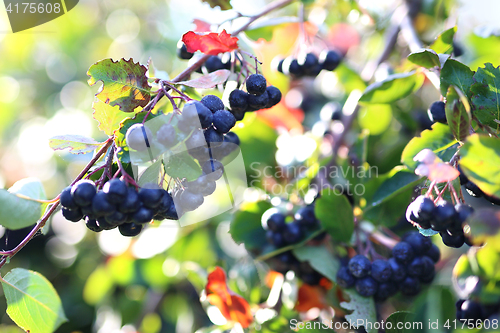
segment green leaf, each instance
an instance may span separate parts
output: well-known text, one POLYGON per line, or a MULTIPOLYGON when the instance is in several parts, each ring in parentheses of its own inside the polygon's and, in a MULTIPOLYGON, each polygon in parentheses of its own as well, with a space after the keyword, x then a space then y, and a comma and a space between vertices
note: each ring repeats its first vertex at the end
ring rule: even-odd
POLYGON ((457 28, 456 26, 447 30, 446 30, 439 35, 436 39, 429 47, 431 49, 435 51, 436 53, 441 54, 451 54, 453 50, 453 41, 454 35, 456 32, 457 28))
POLYGON ((159 180, 160 173, 162 166, 162 160, 160 159, 156 161, 151 165, 144 170, 139 176, 137 182, 138 185, 141 186, 152 183, 154 184, 158 184, 159 180))
POLYGON ((385 104, 393 102, 403 98, 409 95, 420 88, 424 81, 425 77, 423 74, 414 71, 409 73, 399 73, 388 76, 384 81, 376 82, 367 87, 359 101, 366 104, 385 104))
POLYGON ((321 197, 316 200, 315 211, 316 216, 320 221, 322 226, 330 235, 335 241, 349 242, 354 230, 354 218, 352 208, 346 196, 334 193, 335 191, 327 189, 321 192, 321 197))
POLYGON ((484 135, 474 134, 467 138, 466 142, 460 150, 460 154, 461 158, 459 163, 462 170, 468 178, 480 188, 484 192, 489 195, 500 197, 500 139, 484 135))
POLYGON ((361 108, 358 114, 358 122, 362 128, 368 130, 371 135, 377 135, 381 134, 386 131, 389 127, 393 118, 392 107, 388 104, 370 104, 361 108))
POLYGON ((400 311, 392 313, 385 321, 388 324, 384 325, 387 327, 386 332, 387 333, 404 333, 411 332, 411 330, 405 329, 404 328, 398 329, 398 325, 402 325, 403 328, 406 323, 413 323, 415 314, 411 312, 405 311, 400 311), (392 328, 387 328, 390 327, 392 328))
POLYGON ((23 329, 32 333, 50 333, 55 331, 62 323, 67 321, 62 306, 60 298, 50 282, 42 275, 36 272, 20 268, 13 268, 2 280, 2 284, 7 303, 7 313, 14 322, 23 329))
POLYGON ((422 132, 420 137, 413 138, 406 146, 403 151, 401 159, 402 163, 407 166, 410 170, 414 171, 418 163, 412 160, 422 149, 428 148, 435 152, 437 156, 444 160, 449 160, 454 153, 455 149, 448 149, 456 144, 456 141, 449 127, 449 126, 439 123, 432 124, 432 130, 425 130, 422 132), (448 155, 450 155, 448 159, 448 155))
POLYGON ((480 122, 497 130, 498 133, 500 124, 495 121, 500 121, 500 71, 499 67, 493 67, 491 63, 486 63, 484 68, 479 68, 474 75, 474 83, 471 88, 472 94, 472 103, 474 104, 475 108, 474 114, 480 122))
POLYGON ((179 178, 185 178, 189 181, 192 181, 198 178, 202 173, 201 167, 191 155, 186 151, 181 151, 183 152, 176 153, 169 156, 165 156, 163 161, 165 166, 165 171, 169 176, 179 178))
POLYGON ((378 188, 370 201, 372 202, 367 205, 368 210, 371 207, 377 206, 385 202, 407 190, 413 188, 424 180, 418 176, 413 172, 400 166, 395 168, 389 172, 389 176, 378 188))
POLYGON ((440 62, 438 54, 433 50, 426 49, 416 52, 412 53, 408 56, 408 60, 415 64, 429 69, 438 66, 440 67, 440 62))
POLYGON ((366 330, 370 333, 375 333, 378 331, 372 325, 370 328, 370 324, 377 322, 376 310, 374 301, 372 297, 364 297, 358 294, 354 288, 343 290, 349 296, 350 300, 349 302, 341 302, 340 304, 342 308, 353 311, 352 313, 345 315, 345 319, 350 322, 357 327, 364 326, 366 330), (368 325, 356 325, 359 323, 368 323, 368 325))
POLYGON ((49 146, 54 150, 60 150, 69 149, 71 154, 84 154, 92 152, 98 148, 102 144, 94 139, 79 135, 61 135, 50 138, 49 142, 49 146))
POLYGON ((470 98, 470 90, 471 86, 474 82, 473 77, 474 73, 469 67, 458 61, 453 59, 449 58, 444 64, 441 71, 440 80, 440 89, 442 96, 446 96, 448 89, 449 85, 455 85, 470 98))
POLYGON ((8 229, 15 230, 30 226, 36 223, 40 218, 46 205, 34 200, 46 200, 46 195, 42 184, 37 178, 26 178, 17 182, 8 190, 0 190, 0 224, 8 229))
POLYGON ((232 9, 232 7, 230 3, 230 0, 201 0, 209 4, 211 8, 216 8, 214 7, 219 6, 223 11, 232 9))
POLYGON ((450 129, 457 141, 463 142, 469 134, 470 124, 471 119, 469 113, 467 112, 467 108, 470 110, 467 99, 464 95, 462 91, 457 87, 453 85, 448 88, 448 91, 446 97, 446 107, 445 105, 446 118, 450 129), (464 96, 464 100, 467 105, 464 104, 460 98, 460 96, 464 96))
POLYGON ((121 122, 129 116, 129 113, 121 112, 117 106, 112 106, 103 102, 99 99, 95 99, 92 106, 93 110, 93 118, 99 123, 98 128, 106 134, 110 136, 118 129, 121 122))
POLYGON ((118 106, 122 112, 132 112, 138 107, 143 107, 147 105, 150 99, 150 94, 151 86, 149 86, 146 74, 147 68, 139 63, 134 63, 132 59, 127 60, 123 59, 116 62, 111 59, 104 59, 92 65, 86 74, 91 77, 88 80, 88 84, 92 86, 101 80, 103 84, 102 88, 95 96, 103 102, 112 106, 118 106))
POLYGON ((336 274, 340 267, 340 261, 331 254, 326 247, 322 246, 304 246, 293 250, 294 256, 300 261, 308 261, 313 269, 320 273, 331 281, 336 282, 336 274))
POLYGON ((261 220, 262 214, 272 206, 267 202, 263 201, 258 202, 246 203, 241 208, 234 216, 234 218, 231 223, 229 232, 236 243, 239 244, 244 243, 246 250, 261 250, 267 243, 265 230, 262 227, 261 220))
POLYGON ((178 85, 182 85, 194 88, 201 89, 208 89, 213 88, 218 85, 224 83, 228 78, 231 73, 230 71, 225 69, 221 69, 206 75, 204 75, 195 79, 187 81, 183 81, 174 83, 178 85))

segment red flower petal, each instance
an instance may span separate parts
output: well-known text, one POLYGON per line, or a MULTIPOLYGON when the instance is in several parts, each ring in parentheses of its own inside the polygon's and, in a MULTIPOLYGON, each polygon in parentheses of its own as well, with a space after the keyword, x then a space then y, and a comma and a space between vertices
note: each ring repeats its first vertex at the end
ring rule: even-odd
POLYGON ((220 310, 223 316, 228 320, 240 323, 244 329, 249 326, 253 320, 253 317, 248 303, 245 299, 231 291, 227 286, 225 273, 220 267, 216 267, 214 271, 209 274, 207 284, 205 289, 209 302, 220 310))
POLYGON ((197 33, 190 31, 183 35, 182 39, 185 44, 187 48, 187 51, 192 53, 200 50, 203 54, 216 55, 220 53, 229 52, 238 48, 238 38, 230 36, 224 29, 220 34, 214 33, 197 33))

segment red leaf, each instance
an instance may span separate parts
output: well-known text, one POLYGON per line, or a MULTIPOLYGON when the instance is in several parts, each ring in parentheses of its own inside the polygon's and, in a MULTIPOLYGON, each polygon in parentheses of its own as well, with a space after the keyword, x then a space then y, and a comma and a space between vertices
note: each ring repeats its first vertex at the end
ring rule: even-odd
POLYGON ((295 306, 295 310, 299 312, 306 312, 313 308, 323 309, 328 307, 325 297, 325 290, 318 286, 313 286, 306 284, 302 284, 298 291, 298 295, 297 302, 295 306))
POLYGON ((246 300, 229 289, 226 283, 226 276, 224 271, 220 267, 216 267, 214 271, 209 274, 207 284, 205 289, 209 302, 218 308, 224 317, 228 320, 240 323, 244 329, 248 327, 253 320, 253 317, 248 303, 246 300))
POLYGON ((220 33, 197 33, 190 31, 183 35, 182 39, 185 44, 187 48, 187 51, 193 53, 200 50, 203 54, 216 55, 220 53, 229 52, 238 48, 238 43, 237 45, 238 37, 232 37, 224 30, 220 33))
POLYGON ((199 19, 193 19, 193 23, 194 23, 196 27, 195 30, 197 32, 209 32, 211 27, 210 23, 204 21, 199 19))

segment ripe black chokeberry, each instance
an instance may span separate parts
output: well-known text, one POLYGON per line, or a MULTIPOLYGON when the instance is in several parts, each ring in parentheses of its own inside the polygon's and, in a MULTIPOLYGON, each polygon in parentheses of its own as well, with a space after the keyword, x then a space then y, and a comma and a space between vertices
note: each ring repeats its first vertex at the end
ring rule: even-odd
POLYGON ((105 216, 113 214, 113 213, 116 209, 114 205, 109 202, 107 194, 101 191, 99 191, 94 197, 92 201, 92 209, 93 213, 97 216, 105 216))
POLYGON ((80 209, 71 210, 65 207, 63 207, 62 210, 62 215, 68 220, 73 222, 77 222, 80 221, 83 217, 83 215, 80 209))
POLYGON ((199 190, 199 193, 203 196, 208 196, 215 192, 216 189, 216 185, 215 181, 206 181, 205 184, 205 186, 199 190))
POLYGON ((73 199, 77 205, 81 207, 88 206, 92 203, 92 200, 96 194, 97 190, 95 185, 92 181, 88 180, 81 180, 72 186, 71 193, 73 199))
POLYGON ((280 248, 287 244, 285 242, 285 241, 281 232, 274 232, 270 230, 269 229, 266 233, 266 237, 269 243, 273 245, 277 248, 280 248))
POLYGON ((284 241, 289 244, 293 244, 298 242, 301 238, 301 229, 299 224, 295 222, 293 222, 286 224, 286 225, 282 232, 284 241))
POLYGON ((433 230, 439 231, 443 231, 457 219, 457 214, 453 205, 453 204, 443 200, 437 203, 434 218, 431 222, 431 226, 433 230))
POLYGON ((236 123, 236 120, 234 116, 231 112, 224 110, 220 110, 213 113, 213 125, 216 131, 220 133, 227 133, 233 128, 236 123))
POLYGON ((113 225, 107 222, 104 216, 102 216, 97 218, 97 224, 104 230, 111 230, 117 227, 116 225, 113 225))
POLYGON ((118 211, 114 211, 113 214, 109 215, 105 217, 106 222, 110 224, 110 225, 117 226, 122 224, 126 222, 127 220, 127 215, 118 211))
POLYGON ((343 288, 349 288, 353 287, 356 281, 355 277, 351 274, 347 266, 342 266, 338 271, 336 276, 337 280, 337 284, 343 288))
POLYGON ((408 264, 407 268, 407 272, 409 276, 418 277, 422 276, 424 269, 425 264, 424 263, 421 256, 417 256, 408 264))
POLYGON ((78 206, 75 202, 71 194, 71 190, 72 188, 73 187, 69 186, 62 190, 62 191, 60 195, 60 202, 62 206, 68 209, 74 210, 78 208, 78 206))
POLYGON ((384 301, 388 298, 396 294, 398 290, 396 285, 394 283, 390 282, 385 282, 383 283, 379 283, 378 286, 377 291, 374 296, 375 301, 379 302, 383 302, 384 301))
POLYGON ((381 282, 385 282, 389 281, 392 275, 392 270, 391 266, 388 262, 387 260, 377 259, 378 260, 374 260, 371 264, 371 275, 376 281, 381 282))
POLYGON ((405 265, 401 263, 400 263, 394 258, 390 258, 389 257, 388 262, 391 267, 392 271, 392 281, 399 282, 405 279, 407 274, 405 265))
POLYGON ((157 208, 161 203, 162 198, 164 190, 157 188, 149 188, 143 187, 139 190, 138 194, 141 201, 144 206, 151 209, 157 208))
POLYGON ((100 227, 97 222, 96 219, 91 218, 87 217, 85 219, 85 223, 88 229, 95 232, 100 232, 104 229, 100 227))
MULTIPOLYGON (((432 259, 426 255, 422 255, 424 256, 421 256, 421 260, 423 263, 423 271, 421 275, 421 277, 430 276, 430 275, 434 275, 435 271, 434 263, 432 259)), ((423 282, 425 282, 421 280, 423 279, 420 280, 423 282)))
POLYGON ((205 161, 202 166, 202 170, 207 180, 209 180, 216 181, 222 177, 224 171, 224 167, 222 163, 216 160, 210 159, 212 160, 205 161))
POLYGON ((229 97, 229 101, 230 107, 233 113, 239 111, 239 112, 244 111, 247 109, 248 105, 248 93, 243 91, 239 89, 235 89, 230 93, 229 97))
POLYGON ((120 180, 121 179, 114 178, 104 184, 102 191, 107 194, 108 201, 115 204, 123 202, 123 201, 127 195, 128 191, 128 189, 126 183, 120 180))
POLYGON ((127 190, 127 194, 125 198, 122 202, 119 203, 118 210, 123 213, 132 213, 138 210, 142 204, 139 197, 138 193, 134 188, 130 187, 127 190))
POLYGON ((297 58, 298 63, 302 68, 303 73, 306 75, 317 75, 319 72, 318 67, 319 69, 319 63, 318 58, 315 54, 311 53, 306 53, 308 54, 303 54, 299 55, 298 60, 297 58))
POLYGON ((425 253, 429 250, 430 250, 432 246, 432 242, 430 238, 422 235, 418 232, 411 232, 404 236, 403 240, 411 245, 416 254, 421 254, 425 253))
POLYGON ((445 231, 440 231, 440 235, 444 244, 449 247, 458 248, 459 248, 464 245, 465 241, 465 237, 463 233, 461 234, 457 234, 452 236, 447 230, 443 230, 445 231))
POLYGON ((335 70, 342 60, 342 55, 338 52, 334 50, 326 50, 321 53, 319 60, 321 67, 326 70, 331 71, 335 70))
POLYGON ((163 195, 160 204, 157 209, 158 209, 158 211, 163 213, 169 210, 172 203, 173 203, 173 199, 170 194, 167 191, 163 191, 163 195))
POLYGON ((196 209, 202 205, 204 201, 203 195, 200 193, 194 193, 186 189, 181 193, 179 201, 179 205, 183 211, 192 211, 196 209))
POLYGON ((485 319, 485 312, 482 305, 478 303, 471 300, 459 300, 456 305, 457 311, 457 319, 462 320, 470 320, 468 319, 477 320, 481 320, 485 319))
POLYGON ((163 212, 162 211, 163 217, 165 217, 167 219, 174 220, 178 220, 179 218, 176 207, 174 202, 172 200, 172 202, 169 209, 167 211, 163 212))
POLYGON ((186 147, 190 150, 200 147, 207 147, 207 143, 205 139, 205 136, 203 131, 198 129, 198 130, 193 131, 186 141, 186 147))
POLYGON ((273 213, 267 218, 264 217, 268 215, 267 214, 263 214, 262 225, 265 230, 272 230, 273 232, 277 232, 284 229, 286 225, 285 220, 285 215, 279 212, 275 209, 272 209, 273 213))
POLYGON ((411 262, 415 255, 414 251, 412 247, 409 243, 402 241, 395 245, 392 251, 392 254, 395 259, 399 262, 406 265, 407 264, 411 262))
POLYGON ((349 260, 348 266, 349 270, 354 277, 358 278, 362 278, 366 276, 370 273, 371 269, 371 264, 370 260, 366 257, 362 255, 357 255, 355 256, 349 260))
POLYGON ((447 121, 445 111, 445 103, 441 101, 437 101, 433 103, 432 103, 427 112, 430 119, 434 122, 439 122, 447 125, 447 121))
POLYGON ((127 223, 123 224, 118 227, 120 233, 124 236, 132 237, 137 235, 141 232, 143 228, 143 224, 138 224, 131 222, 132 223, 127 223))
POLYGON ((133 125, 127 130, 126 135, 126 142, 129 147, 137 151, 143 151, 150 147, 151 147, 152 143, 153 135, 150 129, 142 124, 138 123, 133 125))
POLYGON ((133 214, 132 217, 133 222, 137 224, 143 224, 148 223, 152 220, 154 215, 153 210, 143 206, 133 214))
POLYGON ((269 96, 266 90, 265 92, 260 95, 256 96, 257 95, 249 95, 248 100, 249 105, 252 109, 256 110, 260 110, 266 108, 269 103, 269 96))
POLYGON ((264 76, 260 74, 253 74, 249 76, 248 77, 246 81, 246 88, 249 94, 255 95, 259 95, 263 94, 266 90, 267 82, 264 76))
POLYGON ((184 42, 181 41, 183 40, 179 40, 179 41, 177 44, 177 49, 176 53, 179 58, 184 60, 188 60, 192 58, 194 54, 190 52, 187 51, 187 48, 184 42))
POLYGON ((294 217, 297 222, 305 226, 306 227, 312 227, 316 226, 317 222, 317 221, 314 210, 314 206, 308 206, 300 208, 295 214, 294 217))
POLYGON ((171 124, 163 124, 157 132, 157 141, 165 147, 170 148, 177 144, 178 142, 175 129, 171 124))
POLYGON ((235 117, 236 121, 240 121, 243 120, 245 115, 246 111, 236 111, 232 110, 232 112, 235 117))
POLYGON ((440 251, 438 247, 434 244, 433 243, 431 247, 425 254, 425 255, 432 259, 433 262, 436 263, 440 260, 440 251))
POLYGON ((213 72, 217 70, 223 69, 226 67, 225 66, 221 59, 217 56, 212 56, 208 58, 204 64, 205 67, 209 73, 213 72))
POLYGON ((201 127, 202 128, 207 128, 211 126, 212 124, 213 119, 213 115, 211 110, 201 103, 197 102, 196 105, 197 112, 201 127))
POLYGON ((421 220, 428 220, 432 219, 435 213, 436 208, 433 201, 429 198, 422 195, 415 199, 416 205, 417 210, 414 212, 417 218, 421 220))
POLYGON ((219 110, 223 110, 224 109, 224 105, 221 99, 218 97, 214 95, 206 95, 201 99, 201 103, 202 103, 209 109, 214 113, 219 110))
POLYGON ((280 102, 282 98, 282 94, 280 90, 277 87, 273 86, 268 86, 266 89, 266 90, 268 94, 268 103, 265 108, 269 108, 276 105, 280 102))
POLYGON ((408 296, 412 296, 416 295, 420 292, 421 288, 420 282, 417 277, 407 276, 399 285, 401 293, 404 295, 408 296))
POLYGON ((221 146, 224 138, 222 133, 217 132, 214 127, 210 127, 204 131, 205 140, 209 147, 211 148, 215 148, 221 146))
POLYGON ((471 206, 464 204, 458 203, 460 204, 455 205, 455 209, 458 214, 458 221, 461 223, 465 222, 470 215, 474 212, 474 210, 471 206))
POLYGON ((370 276, 366 276, 364 277, 356 280, 355 284, 355 288, 358 293, 362 296, 367 297, 373 296, 376 292, 378 287, 378 283, 371 277, 370 276))

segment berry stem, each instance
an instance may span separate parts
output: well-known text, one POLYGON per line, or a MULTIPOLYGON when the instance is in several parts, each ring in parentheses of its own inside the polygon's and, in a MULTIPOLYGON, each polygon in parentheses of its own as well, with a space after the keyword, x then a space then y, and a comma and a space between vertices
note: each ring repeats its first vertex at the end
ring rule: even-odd
MULTIPOLYGON (((34 237, 40 229, 44 227, 47 221, 50 217, 57 209, 59 205, 59 199, 49 208, 47 208, 44 214, 33 229, 30 232, 16 247, 11 250, 5 251, 0 251, 2 258, 0 261, 0 268, 4 266, 8 259, 12 258, 16 254, 34 237)), ((110 136, 105 143, 88 164, 84 168, 80 173, 73 181, 70 185, 73 185, 84 177, 91 167, 95 164, 114 142, 114 136, 110 136)))

